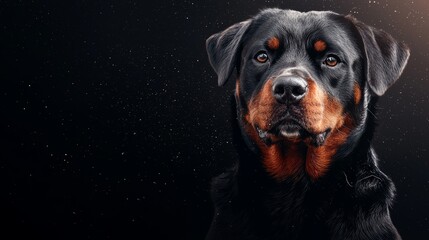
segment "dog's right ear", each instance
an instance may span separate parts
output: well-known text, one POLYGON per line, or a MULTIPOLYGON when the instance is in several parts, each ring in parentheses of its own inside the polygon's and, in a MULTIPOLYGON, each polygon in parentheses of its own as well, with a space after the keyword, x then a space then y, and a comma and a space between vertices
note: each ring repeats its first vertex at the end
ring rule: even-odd
POLYGON ((391 85, 399 78, 407 63, 410 53, 409 48, 404 44, 396 40, 389 34, 381 30, 369 26, 357 20, 351 16, 346 16, 347 19, 351 20, 356 27, 360 34, 364 45, 365 53, 367 60, 367 79, 371 93, 377 96, 382 96, 391 85))
POLYGON ((206 47, 210 63, 218 76, 218 85, 220 86, 224 85, 231 76, 236 66, 238 51, 242 38, 245 32, 250 24, 251 20, 247 20, 233 25, 221 32, 213 35, 206 40, 206 47))

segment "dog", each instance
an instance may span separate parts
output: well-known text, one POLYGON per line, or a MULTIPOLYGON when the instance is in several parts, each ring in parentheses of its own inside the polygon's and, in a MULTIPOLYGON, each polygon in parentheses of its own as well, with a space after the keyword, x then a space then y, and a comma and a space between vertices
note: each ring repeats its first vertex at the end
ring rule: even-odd
POLYGON ((218 77, 218 85, 222 86, 231 78, 235 79, 233 136, 239 159, 235 165, 213 180, 211 196, 216 209, 206 240, 251 239, 360 239, 402 239, 388 214, 395 194, 394 184, 377 166, 377 156, 371 144, 375 126, 375 103, 400 76, 407 63, 410 53, 409 48, 384 31, 369 26, 354 18, 327 11, 298 12, 293 10, 265 9, 251 19, 235 24, 223 31, 209 37, 205 42, 209 61, 218 77))

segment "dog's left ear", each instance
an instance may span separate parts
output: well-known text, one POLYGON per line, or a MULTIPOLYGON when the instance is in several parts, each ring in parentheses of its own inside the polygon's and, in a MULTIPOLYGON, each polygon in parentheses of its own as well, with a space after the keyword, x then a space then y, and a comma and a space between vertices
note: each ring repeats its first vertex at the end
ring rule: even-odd
POLYGON ((245 32, 250 24, 251 20, 247 20, 233 25, 221 32, 213 35, 206 40, 206 47, 210 63, 218 76, 218 85, 220 86, 224 85, 231 76, 236 66, 237 56, 238 49, 242 38, 245 32))
POLYGON ((367 62, 367 79, 371 92, 376 95, 379 96, 383 95, 386 91, 400 76, 407 63, 410 53, 409 48, 404 44, 397 41, 389 34, 381 30, 370 27, 350 16, 347 16, 347 18, 352 21, 359 31, 363 41, 367 62))

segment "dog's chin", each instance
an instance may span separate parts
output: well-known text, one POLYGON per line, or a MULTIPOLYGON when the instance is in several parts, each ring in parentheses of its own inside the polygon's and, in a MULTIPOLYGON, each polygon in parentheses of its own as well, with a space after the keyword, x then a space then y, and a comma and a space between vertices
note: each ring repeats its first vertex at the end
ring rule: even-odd
POLYGON ((272 129, 265 131, 256 126, 256 129, 260 138, 265 144, 269 145, 278 143, 283 141, 294 143, 302 142, 313 145, 317 147, 322 146, 325 142, 331 130, 330 128, 320 133, 313 133, 309 131, 299 123, 295 121, 286 121, 275 125, 272 129))

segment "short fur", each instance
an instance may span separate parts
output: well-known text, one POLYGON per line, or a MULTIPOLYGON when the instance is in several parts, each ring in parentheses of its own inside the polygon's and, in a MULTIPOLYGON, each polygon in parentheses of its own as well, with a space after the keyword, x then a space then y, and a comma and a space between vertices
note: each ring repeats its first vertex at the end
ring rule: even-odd
POLYGON ((215 215, 206 239, 301 239, 401 239, 390 218, 389 211, 396 191, 392 181, 377 167, 377 157, 371 145, 375 124, 375 102, 398 79, 406 64, 409 56, 409 49, 385 32, 368 26, 351 17, 329 12, 300 12, 289 10, 267 9, 250 19, 236 24, 221 32, 213 35, 206 42, 209 60, 218 76, 218 84, 223 85, 232 77, 236 82, 235 100, 231 104, 237 114, 234 118, 234 143, 239 154, 239 160, 233 167, 213 180, 212 196, 215 207, 215 215))

